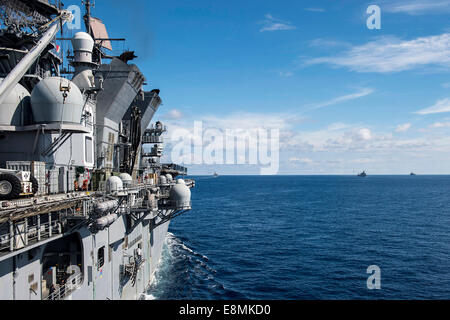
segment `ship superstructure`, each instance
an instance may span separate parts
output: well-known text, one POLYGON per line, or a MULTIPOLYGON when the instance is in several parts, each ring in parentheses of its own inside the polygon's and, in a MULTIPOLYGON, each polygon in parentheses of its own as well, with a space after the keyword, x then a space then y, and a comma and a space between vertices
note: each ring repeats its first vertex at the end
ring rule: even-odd
POLYGON ((162 102, 159 89, 144 91, 146 78, 137 66, 130 63, 135 57, 134 52, 127 51, 117 56, 109 54, 112 42, 102 21, 91 16, 91 1, 83 1, 86 11, 84 18, 86 32, 78 32, 70 40, 73 49, 68 56, 71 68, 62 68, 64 57, 58 53, 57 34, 72 17, 72 13, 62 9, 59 1, 35 0, 0 0, 0 295, 0 299, 39 300, 87 299, 138 299, 149 283, 160 259, 164 239, 171 220, 191 209, 190 191, 195 181, 179 179, 187 174, 187 169, 179 165, 160 163, 163 152, 163 135, 168 129, 160 122, 150 125, 152 119, 162 102))

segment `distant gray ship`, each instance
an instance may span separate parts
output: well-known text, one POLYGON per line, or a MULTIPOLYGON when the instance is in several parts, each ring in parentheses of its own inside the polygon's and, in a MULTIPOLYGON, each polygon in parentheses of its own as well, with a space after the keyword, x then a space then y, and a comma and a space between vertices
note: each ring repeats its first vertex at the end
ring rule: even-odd
POLYGON ((367 177, 367 173, 364 171, 360 173, 359 172, 358 177, 367 177))
POLYGON ((73 50, 67 55, 71 65, 64 68, 55 37, 66 22, 73 18, 70 12, 62 9, 59 1, 37 0, 0 0, 0 195, 0 300, 138 299, 146 291, 160 260, 164 240, 171 220, 191 209, 190 190, 196 183, 192 180, 175 179, 187 175, 186 168, 173 164, 160 163, 163 152, 163 134, 168 130, 160 121, 150 126, 150 122, 161 104, 160 90, 143 90, 146 80, 137 66, 129 63, 135 57, 134 52, 124 52, 118 56, 109 55, 112 41, 102 20, 91 16, 91 1, 83 0, 86 12, 84 19, 86 32, 77 32, 71 40, 73 50))

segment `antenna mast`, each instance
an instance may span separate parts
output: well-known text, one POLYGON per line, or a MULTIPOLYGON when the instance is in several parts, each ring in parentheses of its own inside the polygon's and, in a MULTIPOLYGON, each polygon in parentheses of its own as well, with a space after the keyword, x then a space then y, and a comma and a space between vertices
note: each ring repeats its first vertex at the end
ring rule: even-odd
POLYGON ((95 1, 87 0, 82 0, 82 4, 86 5, 85 6, 86 12, 84 16, 85 25, 87 33, 92 35, 91 32, 90 22, 91 14, 91 7, 92 9, 95 5, 95 1))

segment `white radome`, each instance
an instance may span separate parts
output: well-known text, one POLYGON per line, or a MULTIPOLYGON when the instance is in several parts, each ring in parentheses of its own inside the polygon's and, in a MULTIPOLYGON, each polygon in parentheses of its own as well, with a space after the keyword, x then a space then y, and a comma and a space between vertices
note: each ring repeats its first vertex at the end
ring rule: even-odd
POLYGON ((58 77, 50 77, 42 80, 36 85, 31 94, 31 103, 34 120, 37 123, 52 123, 59 122, 80 124, 85 100, 78 86, 69 80, 58 77), (62 91, 64 88, 68 88, 68 91, 62 91))
POLYGON ((88 33, 84 32, 79 32, 75 34, 76 35, 72 38, 72 42, 73 50, 75 51, 79 51, 92 52, 94 47, 94 41, 93 39, 88 33))
MULTIPOLYGON (((0 124, 4 125, 13 126, 21 126, 22 114, 27 111, 26 109, 30 103, 30 94, 27 89, 18 83, 11 92, 8 96, 2 103, 0 110, 0 124)), ((3 80, 3 78, 0 78, 0 84, 3 80)))
POLYGON ((185 184, 184 180, 180 179, 177 182, 170 191, 170 200, 175 201, 178 207, 190 207, 191 193, 190 189, 185 184))
POLYGON ((106 190, 108 193, 112 193, 119 192, 123 191, 123 183, 122 179, 116 176, 112 176, 108 178, 106 185, 106 190))

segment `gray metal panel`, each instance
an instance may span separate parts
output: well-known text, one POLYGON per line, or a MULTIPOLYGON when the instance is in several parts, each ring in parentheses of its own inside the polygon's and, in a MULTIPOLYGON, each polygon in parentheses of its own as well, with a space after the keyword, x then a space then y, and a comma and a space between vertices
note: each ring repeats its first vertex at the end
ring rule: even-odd
POLYGON ((143 130, 147 129, 148 128, 153 117, 156 112, 161 104, 161 100, 159 96, 155 93, 150 92, 146 92, 145 95, 145 99, 142 103, 138 105, 142 112, 142 126, 143 130), (143 109, 146 104, 148 108, 143 109))
POLYGON ((49 188, 48 192, 51 194, 57 194, 59 190, 59 170, 57 169, 53 169, 49 171, 49 188))
POLYGON ((143 131, 148 128, 152 119, 162 102, 159 96, 159 90, 148 91, 144 92, 143 99, 136 99, 137 101, 131 104, 126 113, 123 120, 131 120, 131 111, 132 107, 136 105, 140 109, 142 116, 142 120, 141 122, 143 131))
POLYGON ((108 229, 99 232, 94 236, 95 242, 94 240, 95 245, 93 249, 94 259, 95 263, 93 267, 94 280, 95 292, 95 300, 103 300, 112 299, 111 292, 111 267, 109 259, 109 242, 108 229), (103 266, 99 267, 98 262, 98 251, 104 246, 104 257, 103 266))
POLYGON ((123 239, 126 233, 125 220, 125 216, 122 216, 117 220, 109 227, 110 232, 110 236, 109 243, 114 243, 123 239))
POLYGON ((109 65, 102 65, 97 72, 97 78, 100 73, 103 77, 103 90, 99 92, 97 99, 97 121, 102 122, 102 118, 107 118, 117 123, 121 121, 129 107, 139 91, 144 81, 143 75, 135 65, 129 65, 118 59, 113 59, 109 65))
POLYGON ((0 261, 0 300, 13 300, 13 280, 14 282, 13 275, 13 258, 4 261, 0 261))
POLYGON ((131 104, 140 90, 145 79, 139 69, 134 65, 129 65, 118 59, 113 59, 109 65, 102 65, 96 75, 98 81, 99 76, 103 76, 103 90, 99 92, 97 99, 96 115, 97 127, 97 156, 104 154, 105 158, 103 164, 99 164, 100 167, 112 168, 113 164, 113 145, 118 142, 118 133, 119 125, 128 109, 131 104), (113 141, 111 141, 111 135, 113 135, 113 141))
POLYGON ((35 257, 30 262, 28 252, 23 253, 16 256, 16 260, 17 268, 15 282, 15 300, 41 300, 41 261, 40 263, 41 248, 37 248, 35 253, 35 257))
MULTIPOLYGON (((0 124, 10 126, 21 126, 27 123, 28 118, 27 116, 31 109, 30 99, 30 95, 28 91, 20 84, 16 84, 15 88, 11 92, 5 99, 0 106, 0 124)), ((4 80, 0 79, 0 83, 4 80)))
POLYGON ((68 191, 67 188, 67 179, 68 181, 67 173, 67 169, 64 167, 60 167, 58 173, 58 192, 61 193, 65 193, 68 191))

